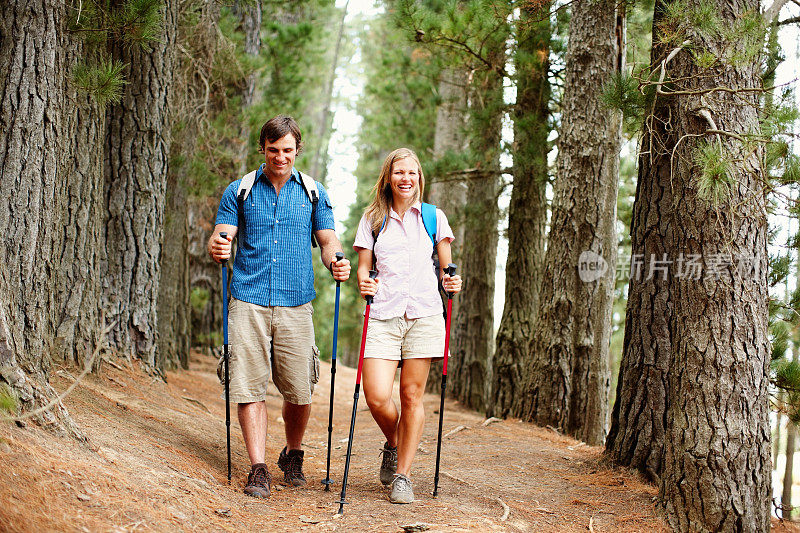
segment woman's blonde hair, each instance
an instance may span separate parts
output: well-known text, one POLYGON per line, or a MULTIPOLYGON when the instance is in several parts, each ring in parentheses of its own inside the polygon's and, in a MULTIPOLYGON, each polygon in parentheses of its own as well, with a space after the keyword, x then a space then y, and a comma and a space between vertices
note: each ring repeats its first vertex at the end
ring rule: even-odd
POLYGON ((379 231, 384 219, 388 216, 392 203, 392 192, 390 180, 394 163, 399 160, 410 158, 417 164, 419 177, 419 185, 415 193, 415 201, 421 201, 423 197, 424 187, 425 182, 421 165, 417 156, 413 151, 407 148, 399 148, 388 154, 383 163, 379 178, 373 189, 374 198, 370 205, 365 209, 365 215, 371 226, 374 232, 379 231))

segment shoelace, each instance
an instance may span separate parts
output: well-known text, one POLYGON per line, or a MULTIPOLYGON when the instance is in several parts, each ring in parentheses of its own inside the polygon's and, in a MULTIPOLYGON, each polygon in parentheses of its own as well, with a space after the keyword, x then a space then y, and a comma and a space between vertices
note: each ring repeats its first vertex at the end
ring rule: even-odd
POLYGON ((390 465, 386 464, 390 461, 397 461, 397 450, 396 448, 393 450, 385 448, 382 448, 379 455, 382 455, 382 466, 387 467, 390 465))
POLYGON ((251 484, 264 485, 269 484, 269 471, 265 468, 261 467, 254 470, 251 474, 251 484))
POLYGON ((292 474, 299 475, 297 476, 302 476, 302 459, 298 456, 289 456, 289 463, 287 467, 287 471, 292 474))

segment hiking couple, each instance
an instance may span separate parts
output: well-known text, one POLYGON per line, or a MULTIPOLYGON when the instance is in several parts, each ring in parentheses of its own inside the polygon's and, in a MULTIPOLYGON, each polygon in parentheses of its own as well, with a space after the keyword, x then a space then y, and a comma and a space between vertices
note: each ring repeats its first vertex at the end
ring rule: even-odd
MULTIPOLYGON (((311 301, 315 298, 311 245, 318 241, 322 260, 337 281, 348 281, 351 269, 348 259, 335 260, 342 247, 336 235, 331 203, 324 187, 293 168, 295 159, 302 148, 300 129, 292 117, 280 115, 263 124, 259 139, 259 151, 266 155, 248 191, 242 189, 242 180, 233 181, 224 191, 207 251, 217 263, 230 258, 233 237, 240 238, 233 268, 229 308, 230 366, 230 400, 238 405, 238 417, 251 465, 244 493, 266 499, 270 494, 271 477, 265 462, 267 428, 266 389, 270 376, 283 397, 282 413, 286 443, 277 460, 287 485, 304 486, 302 441, 310 415, 312 391, 319 378, 319 363, 314 338, 311 301)), ((433 243, 422 222, 420 204, 424 187, 423 171, 414 152, 400 148, 387 157, 375 188, 375 198, 361 219, 354 245, 359 257, 357 274, 361 296, 374 295, 363 367, 364 392, 370 411, 386 437, 380 469, 380 482, 392 486, 390 501, 407 504, 414 500, 409 470, 422 434, 424 418, 422 399, 431 359, 442 358, 445 333, 441 302, 432 265, 433 243), (399 412, 391 396, 395 372, 402 359, 399 412), (376 280, 368 277, 374 261, 379 274, 376 280)), ((453 234, 443 212, 436 210, 436 249, 441 265, 448 265, 453 234)), ((461 277, 444 274, 441 280, 446 291, 455 293, 461 290, 461 277)))

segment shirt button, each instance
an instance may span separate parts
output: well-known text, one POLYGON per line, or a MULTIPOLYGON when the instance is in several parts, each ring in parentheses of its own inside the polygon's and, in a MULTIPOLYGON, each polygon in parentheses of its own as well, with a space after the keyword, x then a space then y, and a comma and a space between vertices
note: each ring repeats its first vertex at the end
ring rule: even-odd
POLYGON ((274 206, 277 204, 274 202, 271 204, 274 206))
POLYGON ((273 262, 276 262, 278 260, 274 259, 273 258, 273 262))
POLYGON ((279 223, 279 220, 276 220, 276 224, 279 223))
POLYGON ((279 242, 276 240, 273 242, 276 244, 279 242))

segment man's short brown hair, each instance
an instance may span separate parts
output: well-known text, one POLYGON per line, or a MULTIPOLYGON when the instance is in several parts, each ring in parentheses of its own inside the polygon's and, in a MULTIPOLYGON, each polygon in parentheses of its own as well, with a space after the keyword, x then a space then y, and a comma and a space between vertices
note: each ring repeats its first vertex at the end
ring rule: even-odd
POLYGON ((292 135, 296 142, 296 150, 299 155, 303 146, 299 126, 293 117, 286 115, 278 115, 266 122, 261 129, 259 141, 259 152, 263 153, 267 142, 271 143, 276 141, 288 134, 292 135))

